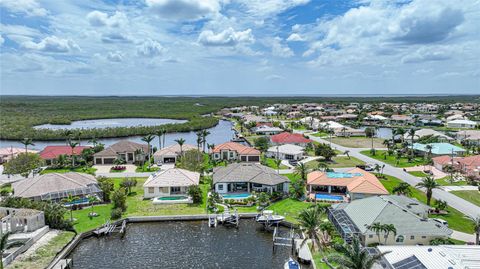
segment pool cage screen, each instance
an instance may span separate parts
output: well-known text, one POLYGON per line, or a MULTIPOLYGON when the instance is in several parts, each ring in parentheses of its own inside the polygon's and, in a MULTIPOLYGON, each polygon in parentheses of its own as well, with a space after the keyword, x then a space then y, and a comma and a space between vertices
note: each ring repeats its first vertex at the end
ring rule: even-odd
POLYGON ((74 196, 81 196, 81 197, 89 195, 95 195, 99 196, 102 192, 100 188, 99 188, 97 184, 91 184, 87 186, 86 187, 73 189, 65 190, 55 192, 51 192, 44 194, 40 196, 40 200, 47 200, 59 202, 63 199, 69 197, 69 195, 74 196))

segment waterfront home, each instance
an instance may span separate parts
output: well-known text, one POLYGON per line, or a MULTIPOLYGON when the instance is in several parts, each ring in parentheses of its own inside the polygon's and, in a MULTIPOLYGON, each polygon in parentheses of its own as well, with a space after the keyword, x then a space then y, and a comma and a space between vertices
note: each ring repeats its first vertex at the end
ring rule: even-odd
POLYGON ((317 196, 317 194, 331 194, 348 197, 350 200, 354 200, 377 195, 386 195, 388 192, 375 175, 359 168, 355 168, 345 172, 329 172, 313 171, 307 175, 307 188, 310 199, 316 199, 323 196, 317 196))
POLYGON ((43 149, 39 154, 40 158, 41 158, 45 161, 46 165, 52 165, 60 155, 71 156, 79 156, 81 155, 83 150, 91 147, 87 146, 77 146, 72 149, 73 148, 69 146, 53 145, 52 146, 48 146, 43 149))
POLYGON ((213 175, 213 182, 215 191, 222 194, 234 192, 249 192, 254 191, 279 192, 288 193, 290 180, 286 177, 278 174, 274 169, 255 163, 233 163, 225 167, 221 166, 214 168, 213 175))
POLYGON ((359 236, 360 240, 365 247, 371 244, 379 243, 389 245, 429 245, 431 240, 439 238, 446 239, 453 233, 447 226, 427 217, 429 208, 423 205, 419 201, 404 196, 386 195, 384 196, 374 196, 353 201, 350 203, 343 203, 333 204, 328 210, 328 217, 332 222, 339 233, 343 237, 345 241, 350 242, 353 235, 359 236), (371 228, 374 223, 394 225, 397 233, 378 232, 371 228))
POLYGON ((480 145, 480 130, 463 130, 456 133, 456 138, 458 141, 459 142, 466 141, 470 144, 476 145, 480 145))
POLYGON ((370 114, 363 118, 364 123, 368 125, 375 124, 380 124, 384 123, 388 121, 388 118, 385 117, 379 114, 370 114))
POLYGON ((454 145, 447 143, 430 143, 428 144, 414 143, 413 146, 414 151, 418 154, 422 156, 430 154, 431 156, 450 155, 456 155, 454 156, 462 155, 466 152, 465 151, 464 149, 454 145), (431 146, 431 149, 430 149, 426 146, 431 146))
POLYGON ((334 135, 340 137, 364 136, 365 136, 365 131, 360 129, 355 129, 333 121, 329 121, 327 122, 321 122, 319 125, 320 129, 328 129, 332 130, 334 135))
POLYGON ((274 135, 283 132, 283 129, 282 129, 278 127, 272 127, 264 125, 260 125, 262 126, 252 128, 252 132, 256 134, 257 135, 274 135))
POLYGON ((405 125, 412 124, 414 121, 412 117, 408 115, 404 115, 394 114, 396 115, 391 115, 389 120, 390 124, 395 125, 405 125))
POLYGON ((45 219, 44 212, 32 209, 22 208, 14 208, 0 207, 0 221, 2 225, 0 225, 0 235, 7 233, 14 233, 18 232, 23 233, 33 232, 45 226, 45 219))
POLYGON ((302 134, 294 133, 284 132, 279 134, 271 136, 270 138, 271 142, 275 145, 292 144, 304 147, 313 142, 313 141, 307 138, 305 138, 302 134))
POLYGON ((465 119, 459 119, 455 120, 449 121, 447 123, 447 127, 452 128, 458 128, 475 129, 478 124, 477 122, 465 119))
MULTIPOLYGON (((19 155, 17 154, 25 153, 25 149, 23 148, 5 147, 7 148, 0 148, 0 164, 3 163, 7 162, 12 159, 19 155)), ((27 150, 28 153, 38 153, 38 151, 34 150, 27 150)))
POLYGON ((76 203, 88 203, 86 196, 94 195, 101 199, 102 195, 102 192, 98 185, 97 181, 94 176, 88 174, 72 172, 62 174, 60 173, 49 173, 26 179, 13 183, 12 185, 15 197, 19 197, 26 198, 38 201, 50 201, 59 202, 71 195, 78 198, 76 203))
MULTIPOLYGON (((445 134, 435 130, 431 129, 422 128, 415 131, 414 141, 428 136, 436 138, 440 142, 450 142, 454 140, 453 138, 446 135, 445 134)), ((404 140, 411 141, 411 135, 410 137, 407 131, 403 136, 404 140)))
POLYGON ((154 158, 154 162, 157 163, 174 163, 178 160, 176 159, 181 156, 181 154, 189 150, 195 150, 199 149, 196 146, 188 144, 183 144, 181 147, 179 144, 176 144, 172 145, 156 151, 153 156, 154 158))
POLYGON ((114 164, 116 159, 121 159, 130 164, 137 162, 141 162, 145 160, 148 155, 148 145, 134 142, 126 140, 121 140, 99 152, 94 154, 94 161, 95 165, 109 165, 114 164))
POLYGON ((303 159, 304 155, 304 148, 300 146, 290 144, 287 144, 283 145, 270 147, 266 153, 266 157, 278 159, 283 160, 299 160, 303 159))
POLYGON ((260 162, 260 156, 261 152, 254 148, 243 145, 239 143, 233 142, 228 142, 215 146, 211 154, 213 159, 216 160, 239 161, 244 162, 260 162))
POLYGON ((183 195, 187 194, 188 187, 199 184, 200 175, 198 172, 194 172, 183 169, 175 168, 171 168, 166 170, 162 170, 151 175, 149 177, 143 185, 144 191, 144 198, 149 198, 169 196, 176 195, 183 195))
POLYGON ((456 269, 479 268, 480 260, 480 246, 470 245, 439 245, 417 246, 390 246, 377 246, 378 253, 386 253, 382 258, 381 263, 388 266, 383 268, 403 268, 434 269, 445 268, 456 269))

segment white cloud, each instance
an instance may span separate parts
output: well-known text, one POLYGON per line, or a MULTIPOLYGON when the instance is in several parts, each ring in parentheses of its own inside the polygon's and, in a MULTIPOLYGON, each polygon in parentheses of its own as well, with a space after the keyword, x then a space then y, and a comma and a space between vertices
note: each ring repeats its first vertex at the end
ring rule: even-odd
POLYGON ((281 43, 282 39, 280 37, 276 37, 273 39, 272 46, 272 54, 275 56, 282 57, 286 57, 284 58, 290 57, 294 55, 294 52, 287 46, 289 45, 283 44, 281 43))
POLYGON ((0 2, 0 6, 1 6, 14 13, 20 13, 24 14, 28 16, 45 16, 48 14, 47 10, 41 7, 39 3, 35 0, 1 0, 0 2))
POLYGON ((199 36, 198 42, 206 46, 234 46, 240 43, 254 43, 255 39, 252 33, 252 29, 248 29, 243 31, 236 31, 230 27, 217 34, 210 30, 202 31, 199 36))
POLYGON ((221 8, 219 0, 146 0, 147 6, 161 18, 172 19, 178 19, 195 20, 210 16, 219 12, 221 8))
POLYGON ((451 50, 444 47, 422 47, 412 53, 407 55, 402 58, 402 63, 419 63, 429 61, 439 61, 446 60, 450 59, 452 55, 452 51, 451 50))
POLYGON ((241 5, 246 6, 247 12, 253 15, 258 16, 264 17, 278 14, 293 7, 306 4, 311 0, 249 0, 245 1, 239 1, 241 5))
POLYGON ((28 27, 20 25, 10 25, 0 24, 0 30, 2 34, 9 38, 11 40, 19 44, 21 44, 25 42, 30 41, 34 38, 40 38, 42 35, 38 30, 28 27))
POLYGON ((87 20, 89 21, 90 25, 98 27, 107 26, 114 27, 118 27, 127 22, 127 18, 125 14, 122 12, 116 11, 115 14, 114 14, 110 16, 106 13, 95 10, 87 14, 87 20))
POLYGON ((125 35, 125 34, 118 32, 110 32, 108 33, 103 33, 101 36, 101 41, 104 43, 131 43, 132 41, 130 37, 125 35))
POLYGON ((305 41, 305 39, 300 36, 300 35, 296 33, 292 33, 287 39, 288 42, 298 42, 305 41))
POLYGON ((285 78, 283 76, 275 74, 271 74, 273 75, 266 76, 265 79, 265 80, 269 81, 282 80, 285 78))
POLYGON ((0 45, 3 45, 4 41, 5 41, 1 34, 0 35, 0 45))
POLYGON ((120 51, 116 51, 114 52, 109 52, 107 56, 107 59, 113 62, 122 62, 123 60, 123 55, 120 51))
POLYGON ((22 44, 22 46, 28 49, 36 50, 40 51, 49 52, 60 53, 64 53, 80 49, 78 45, 73 41, 69 39, 65 39, 59 38, 55 36, 50 36, 45 38, 38 43, 32 42, 33 41, 28 41, 22 44))
POLYGON ((154 40, 149 39, 147 40, 146 40, 138 46, 137 47, 137 54, 141 56, 148 57, 153 57, 158 56, 164 53, 166 50, 160 43, 154 40))

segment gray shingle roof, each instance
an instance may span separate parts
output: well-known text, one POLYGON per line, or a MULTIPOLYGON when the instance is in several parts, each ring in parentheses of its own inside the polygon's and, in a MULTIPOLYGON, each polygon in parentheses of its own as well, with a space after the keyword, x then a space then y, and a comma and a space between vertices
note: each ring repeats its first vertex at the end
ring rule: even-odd
POLYGON ((146 154, 148 151, 148 145, 144 144, 141 144, 127 140, 122 140, 114 144, 95 154, 93 155, 96 157, 108 156, 108 157, 112 156, 116 156, 118 153, 133 152, 134 152, 138 149, 142 149, 146 154))
POLYGON ((268 167, 255 163, 234 163, 224 167, 218 167, 214 168, 213 179, 213 183, 228 182, 248 182, 260 184, 271 185, 271 186, 283 183, 289 182, 289 179, 276 173, 276 171, 268 167))

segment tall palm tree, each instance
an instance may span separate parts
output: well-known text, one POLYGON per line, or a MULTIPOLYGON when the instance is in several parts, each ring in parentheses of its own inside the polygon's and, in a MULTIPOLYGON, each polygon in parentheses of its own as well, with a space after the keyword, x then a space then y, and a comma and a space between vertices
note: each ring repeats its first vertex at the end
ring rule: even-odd
POLYGON ((78 142, 74 142, 73 140, 69 140, 68 144, 71 148, 71 152, 72 164, 72 168, 76 167, 75 166, 75 152, 74 150, 75 148, 78 144, 78 142))
POLYGON ((276 159, 274 160, 277 170, 277 174, 279 174, 279 171, 281 163, 281 159, 276 159))
POLYGON ((346 126, 345 126, 341 128, 341 131, 343 135, 343 137, 346 137, 346 131, 348 130, 346 126))
POLYGON ((182 157, 183 153, 183 146, 186 141, 184 140, 186 139, 180 138, 175 140, 174 140, 180 147, 180 154, 182 157))
POLYGON ((411 196, 412 192, 411 188, 409 184, 405 182, 402 182, 400 183, 392 189, 392 193, 399 195, 410 196, 411 196))
POLYGON ((70 204, 69 208, 70 214, 70 221, 73 221, 73 202, 77 199, 70 194, 68 194, 68 196, 62 199, 63 203, 70 204))
POLYGON ((166 141, 165 143, 167 131, 166 129, 163 129, 162 139, 162 143, 165 148, 165 145, 166 141))
POLYGON ((78 140, 78 144, 80 147, 81 143, 81 136, 83 132, 80 130, 79 129, 76 133, 76 135, 78 140))
POLYGON ((203 129, 201 133, 202 135, 202 140, 203 152, 205 152, 206 142, 207 141, 206 138, 210 133, 208 130, 204 129, 204 131, 203 129))
POLYGON ((411 150, 410 155, 411 153, 411 157, 413 160, 413 154, 414 150, 413 148, 414 142, 416 135, 416 131, 418 131, 414 128, 412 128, 408 130, 408 136, 411 140, 411 150))
POLYGON ((295 168, 295 174, 300 176, 303 181, 306 182, 307 178, 308 170, 307 166, 303 163, 300 162, 295 168))
POLYGON ((345 150, 344 154, 346 155, 349 160, 350 158, 350 154, 349 156, 350 150, 345 150))
POLYGON ((351 244, 346 243, 346 242, 342 245, 335 245, 335 249, 338 253, 333 254, 329 255, 328 259, 340 265, 340 268, 359 269, 369 269, 373 267, 375 263, 379 262, 388 252, 380 253, 381 254, 370 255, 366 248, 363 249, 357 236, 354 236, 351 244))
POLYGON ((427 176, 421 180, 423 181, 421 182, 420 182, 415 186, 425 188, 426 192, 427 201, 427 205, 431 206, 430 205, 432 196, 433 189, 439 188, 440 186, 435 180, 432 176, 427 176))
POLYGON ((92 147, 96 147, 98 144, 98 139, 94 137, 92 137, 89 141, 88 139, 88 143, 90 143, 94 146, 92 147))
POLYGON ((388 238, 390 233, 393 233, 395 237, 397 233, 396 226, 395 228, 394 224, 387 224, 383 225, 384 227, 384 232, 386 232, 386 236, 384 238, 384 245, 388 244, 387 243, 388 238))
POLYGON ((147 143, 148 147, 148 168, 150 168, 151 164, 151 160, 150 162, 151 156, 151 151, 150 144, 153 140, 154 139, 154 135, 150 134, 147 135, 141 138, 141 140, 147 143))
POLYGON ((404 138, 404 134, 406 133, 405 129, 404 129, 401 127, 394 129, 393 132, 393 138, 397 137, 395 136, 400 136, 400 139, 403 143, 404 138))
POLYGON ((159 146, 158 148, 159 150, 162 149, 162 143, 163 129, 159 129, 155 131, 155 135, 156 134, 158 138, 158 142, 159 146))
POLYGON ((94 211, 94 207, 95 203, 99 200, 98 199, 97 197, 93 195, 89 195, 88 198, 89 203, 91 206, 91 211, 92 215, 94 211))
POLYGON ((0 269, 2 269, 4 268, 3 261, 3 255, 6 249, 10 248, 11 247, 15 247, 23 245, 24 243, 20 241, 17 241, 10 243, 8 241, 9 236, 13 233, 9 232, 6 232, 2 234, 1 233, 0 242, 0 269))
POLYGON ((211 143, 213 144, 207 144, 207 148, 208 148, 210 152, 213 152, 214 147, 215 149, 215 144, 211 143))
POLYGON ((367 228, 372 231, 376 233, 378 240, 379 245, 380 243, 380 233, 385 231, 385 227, 381 224, 378 222, 376 222, 371 225, 370 224, 367 228))
POLYGON ((475 218, 471 217, 467 217, 470 219, 474 222, 474 225, 475 239, 476 237, 475 242, 476 245, 480 245, 480 215, 475 218))
POLYGON ((302 244, 306 243, 306 239, 311 239, 313 250, 317 250, 320 243, 320 236, 319 234, 320 226, 322 223, 322 216, 321 212, 314 207, 313 207, 302 210, 297 218, 299 226, 302 231, 306 236, 302 244))
POLYGON ((28 138, 23 138, 25 139, 21 140, 21 143, 24 145, 25 149, 25 153, 28 153, 28 146, 32 146, 36 145, 34 144, 32 139, 28 138))
POLYGON ((63 135, 65 138, 66 143, 67 147, 69 143, 69 139, 70 141, 73 134, 73 132, 71 130, 67 129, 63 131, 63 135))

